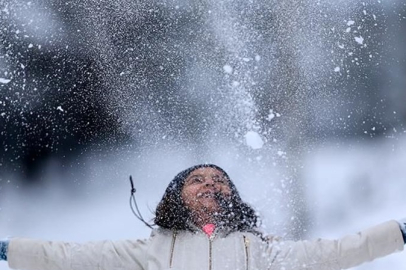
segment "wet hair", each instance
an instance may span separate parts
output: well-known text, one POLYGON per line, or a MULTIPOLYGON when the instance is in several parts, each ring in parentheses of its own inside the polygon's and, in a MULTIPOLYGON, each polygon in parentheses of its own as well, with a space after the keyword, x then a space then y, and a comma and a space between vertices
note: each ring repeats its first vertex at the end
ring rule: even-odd
POLYGON ((189 168, 179 173, 170 183, 156 209, 154 223, 160 227, 168 229, 181 230, 193 230, 191 223, 191 214, 190 210, 186 208, 181 196, 181 193, 187 178, 194 170, 207 167, 215 169, 223 173, 227 180, 231 191, 230 199, 220 203, 223 209, 221 216, 220 225, 231 232, 236 231, 256 231, 258 225, 259 219, 254 209, 244 202, 242 200, 235 186, 226 172, 221 168, 213 164, 201 164, 189 168))

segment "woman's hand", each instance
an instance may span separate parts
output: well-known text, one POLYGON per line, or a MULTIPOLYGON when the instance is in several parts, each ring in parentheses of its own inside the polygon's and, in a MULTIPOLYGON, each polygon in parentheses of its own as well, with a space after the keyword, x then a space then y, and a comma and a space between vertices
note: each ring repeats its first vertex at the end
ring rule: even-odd
POLYGON ((406 218, 398 221, 400 226, 401 231, 403 236, 404 243, 406 244, 406 218))
POLYGON ((0 261, 2 260, 7 261, 7 254, 9 241, 5 240, 6 241, 0 241, 0 261))

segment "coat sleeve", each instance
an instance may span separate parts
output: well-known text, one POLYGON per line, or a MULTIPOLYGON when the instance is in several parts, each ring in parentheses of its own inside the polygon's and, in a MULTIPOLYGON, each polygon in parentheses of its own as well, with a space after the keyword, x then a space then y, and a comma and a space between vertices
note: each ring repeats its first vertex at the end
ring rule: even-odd
POLYGON ((114 242, 110 241, 90 242, 82 244, 62 242, 40 241, 37 240, 16 238, 9 241, 8 258, 9 267, 13 269, 30 270, 112 270, 117 269, 124 270, 128 269, 135 270, 145 270, 146 258, 147 241, 118 241, 114 242))
POLYGON ((390 221, 353 235, 349 235, 337 240, 328 240, 318 239, 314 241, 285 242, 281 242, 277 244, 272 244, 267 247, 267 253, 271 256, 265 269, 279 270, 280 269, 297 269, 320 270, 332 270, 347 269, 368 261, 394 253, 394 252, 403 250, 404 244, 399 225, 396 221, 390 221))

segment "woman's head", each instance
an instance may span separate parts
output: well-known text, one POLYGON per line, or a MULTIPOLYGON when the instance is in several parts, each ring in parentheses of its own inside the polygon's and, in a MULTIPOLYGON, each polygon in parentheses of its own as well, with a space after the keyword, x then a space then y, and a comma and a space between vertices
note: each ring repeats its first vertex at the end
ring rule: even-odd
POLYGON ((196 214, 202 212, 211 215, 221 212, 220 204, 218 199, 222 197, 226 198, 231 196, 231 189, 227 178, 224 173, 215 168, 209 167, 203 167, 193 170, 186 178, 181 193, 181 198, 185 207, 191 212, 196 214))
POLYGON ((161 202, 157 205, 155 222, 158 226, 170 229, 185 230, 190 230, 192 224, 196 222, 196 217, 201 213, 213 215, 217 221, 218 225, 229 228, 233 231, 239 231, 254 230, 256 226, 258 218, 252 208, 242 201, 236 188, 225 171, 216 165, 210 164, 204 164, 191 167, 179 173, 171 182, 166 190, 161 202))

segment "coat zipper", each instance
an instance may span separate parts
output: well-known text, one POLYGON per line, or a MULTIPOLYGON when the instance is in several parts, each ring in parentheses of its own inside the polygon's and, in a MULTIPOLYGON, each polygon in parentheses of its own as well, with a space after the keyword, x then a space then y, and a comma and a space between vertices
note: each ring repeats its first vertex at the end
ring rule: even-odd
POLYGON ((209 270, 212 270, 212 245, 214 237, 214 232, 209 238, 209 270))
MULTIPOLYGON (((250 243, 248 238, 245 235, 243 236, 245 249, 246 259, 246 270, 249 270, 249 247, 250 243)), ((171 246, 170 258, 169 263, 169 268, 172 268, 173 260, 174 249, 177 235, 177 232, 175 231, 174 230, 173 234, 171 246)), ((212 270, 212 247, 213 237, 210 237, 209 240, 209 270, 212 270)))
POLYGON ((250 243, 248 238, 244 235, 243 236, 245 249, 246 259, 246 270, 249 270, 249 247, 250 243))
POLYGON ((173 233, 172 241, 171 245, 171 249, 169 263, 169 268, 172 268, 173 260, 174 249, 177 235, 177 231, 175 230, 173 233))

